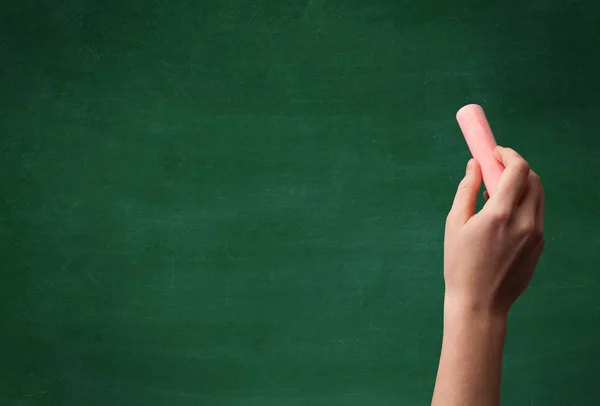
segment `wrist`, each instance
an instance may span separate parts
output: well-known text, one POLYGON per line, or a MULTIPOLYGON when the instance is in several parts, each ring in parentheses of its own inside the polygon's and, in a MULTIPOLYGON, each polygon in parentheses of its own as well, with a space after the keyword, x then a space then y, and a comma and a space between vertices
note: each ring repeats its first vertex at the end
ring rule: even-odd
POLYGON ((446 351, 454 352, 459 359, 467 359, 473 356, 481 357, 483 359, 501 359, 506 335, 507 317, 504 313, 491 311, 487 308, 475 308, 471 306, 454 305, 445 307, 444 314, 443 347, 446 351))
POLYGON ((505 332, 508 316, 508 311, 496 306, 486 304, 476 301, 446 296, 444 303, 444 321, 446 326, 453 325, 468 326, 473 325, 501 332, 505 332))

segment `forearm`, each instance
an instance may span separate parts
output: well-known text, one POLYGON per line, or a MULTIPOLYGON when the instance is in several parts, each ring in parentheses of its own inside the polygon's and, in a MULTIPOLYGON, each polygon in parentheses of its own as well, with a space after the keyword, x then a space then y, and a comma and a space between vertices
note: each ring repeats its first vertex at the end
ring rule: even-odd
POLYGON ((502 359, 506 329, 506 316, 473 310, 467 307, 446 302, 444 313, 444 330, 442 351, 432 406, 499 406, 502 359))

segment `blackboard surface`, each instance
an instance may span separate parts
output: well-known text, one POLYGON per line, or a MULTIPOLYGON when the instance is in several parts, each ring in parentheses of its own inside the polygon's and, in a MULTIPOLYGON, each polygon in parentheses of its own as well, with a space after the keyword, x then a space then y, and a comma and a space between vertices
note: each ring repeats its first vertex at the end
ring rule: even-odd
POLYGON ((465 103, 483 104, 499 141, 520 151, 543 177, 547 195, 547 249, 530 290, 512 311, 504 367, 503 402, 508 405, 597 405, 600 398, 600 303, 600 139, 597 128, 600 111, 600 3, 593 0, 471 1, 343 0, 103 1, 99 0, 6 1, 0 10, 0 399, 2 405, 426 405, 430 400, 441 343, 443 222, 469 155, 453 115, 465 103))

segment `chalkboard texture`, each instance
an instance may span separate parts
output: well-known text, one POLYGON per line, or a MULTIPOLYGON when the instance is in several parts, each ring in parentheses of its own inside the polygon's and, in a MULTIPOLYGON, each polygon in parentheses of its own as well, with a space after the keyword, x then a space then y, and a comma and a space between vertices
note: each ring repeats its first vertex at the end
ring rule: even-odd
POLYGON ((600 112, 600 2, 593 0, 474 1, 344 0, 122 0, 59 0, 51 2, 6 0, 0 14, 0 405, 172 405, 373 405, 425 405, 430 401, 440 349, 443 293, 442 248, 444 221, 469 153, 453 115, 465 103, 483 104, 499 142, 519 150, 542 176, 547 195, 547 248, 530 290, 512 311, 504 366, 503 399, 506 405, 598 405, 600 372, 600 139, 597 129, 600 112))

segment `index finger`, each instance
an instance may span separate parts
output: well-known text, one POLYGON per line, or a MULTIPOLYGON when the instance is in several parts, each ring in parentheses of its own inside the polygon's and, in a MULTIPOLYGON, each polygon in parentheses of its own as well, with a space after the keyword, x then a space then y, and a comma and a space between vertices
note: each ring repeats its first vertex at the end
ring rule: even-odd
POLYGON ((495 195, 490 200, 498 199, 511 207, 517 205, 519 201, 525 186, 526 186, 530 168, 529 164, 515 151, 512 149, 499 146, 495 148, 494 152, 499 161, 504 165, 505 169, 498 183, 495 195))

